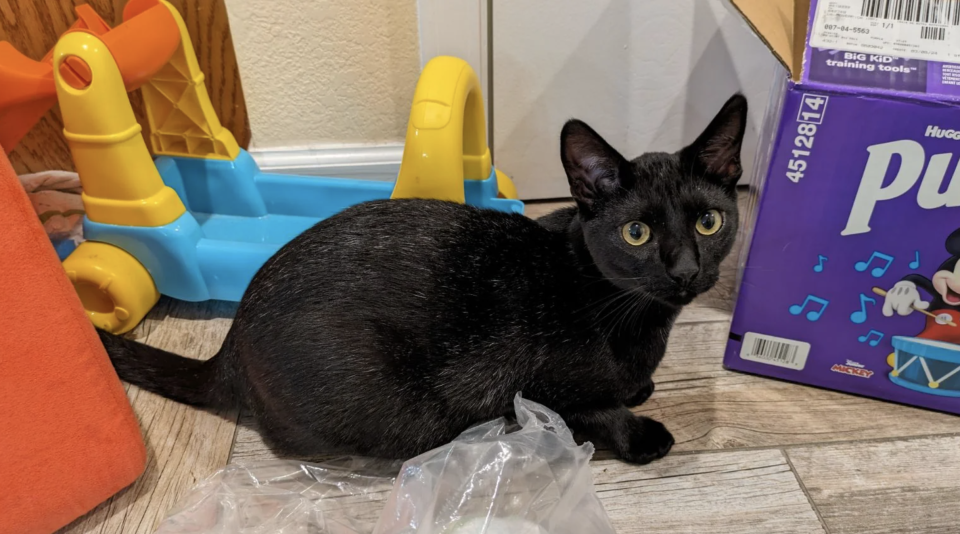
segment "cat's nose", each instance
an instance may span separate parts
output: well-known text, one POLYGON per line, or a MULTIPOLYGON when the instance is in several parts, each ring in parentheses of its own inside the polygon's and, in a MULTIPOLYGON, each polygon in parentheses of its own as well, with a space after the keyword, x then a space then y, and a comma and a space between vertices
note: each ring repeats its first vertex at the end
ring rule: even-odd
POLYGON ((683 261, 675 263, 675 264, 666 270, 671 279, 680 286, 686 288, 695 279, 699 272, 699 265, 692 261, 683 261))

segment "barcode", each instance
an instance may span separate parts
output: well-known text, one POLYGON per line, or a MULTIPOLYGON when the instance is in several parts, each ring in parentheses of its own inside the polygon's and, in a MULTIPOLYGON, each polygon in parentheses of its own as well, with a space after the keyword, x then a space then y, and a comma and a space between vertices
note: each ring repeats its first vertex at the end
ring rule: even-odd
POLYGON ((946 32, 946 28, 942 27, 921 27, 921 39, 930 40, 936 40, 941 41, 945 40, 946 32))
POLYGON ((754 356, 766 359, 775 360, 787 364, 795 364, 799 348, 797 345, 783 342, 774 341, 767 339, 758 338, 754 340, 751 352, 754 356))
POLYGON ((800 371, 804 369, 810 350, 810 344, 806 342, 750 332, 746 332, 743 337, 740 353, 740 358, 746 360, 800 371))
POLYGON ((861 16, 873 18, 918 23, 960 26, 960 0, 862 0, 861 16))

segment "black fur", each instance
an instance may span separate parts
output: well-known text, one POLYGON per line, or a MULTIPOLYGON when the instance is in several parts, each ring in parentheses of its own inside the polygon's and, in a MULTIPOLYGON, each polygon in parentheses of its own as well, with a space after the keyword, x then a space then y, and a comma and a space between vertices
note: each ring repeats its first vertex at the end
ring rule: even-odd
POLYGON ((663 355, 670 329, 681 307, 717 282, 720 261, 730 252, 738 226, 735 185, 740 174, 739 153, 746 120, 746 99, 736 94, 696 143, 675 154, 650 153, 628 162, 584 123, 571 120, 561 133, 563 161, 578 207, 560 210, 536 222, 524 217, 431 200, 395 200, 364 203, 323 221, 287 244, 258 271, 244 296, 231 329, 218 355, 206 362, 193 361, 105 333, 100 335, 122 379, 173 399, 202 407, 221 408, 244 404, 251 410, 267 440, 283 452, 308 458, 333 451, 404 459, 449 441, 471 425, 510 413, 516 392, 556 410, 579 434, 606 444, 625 460, 643 463, 664 456, 674 440, 661 423, 631 413, 626 403, 641 403, 654 391, 651 377, 663 355), (652 229, 651 241, 639 246, 627 244, 620 231, 630 221, 643 221, 652 229), (694 223, 710 208, 723 213, 723 227, 713 236, 698 235, 694 223))

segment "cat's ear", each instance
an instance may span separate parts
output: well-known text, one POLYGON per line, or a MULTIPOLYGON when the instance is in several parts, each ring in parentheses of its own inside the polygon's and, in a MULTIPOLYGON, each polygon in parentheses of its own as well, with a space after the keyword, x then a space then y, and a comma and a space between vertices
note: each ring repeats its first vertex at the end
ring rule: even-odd
POLYGON ((625 186, 624 180, 630 179, 627 161, 598 134, 584 122, 575 119, 567 122, 561 131, 561 159, 568 178, 571 193, 580 208, 589 212, 600 201, 625 186))
POLYGON ((733 188, 742 174, 740 153, 747 122, 747 99, 739 93, 732 96, 696 141, 681 151, 681 158, 693 174, 703 176, 725 187, 733 188))

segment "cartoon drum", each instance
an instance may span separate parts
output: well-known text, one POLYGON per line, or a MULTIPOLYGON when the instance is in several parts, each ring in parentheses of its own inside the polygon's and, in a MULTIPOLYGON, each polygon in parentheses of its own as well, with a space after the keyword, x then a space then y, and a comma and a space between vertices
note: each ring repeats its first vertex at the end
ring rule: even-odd
POLYGON ((893 336, 892 342, 895 352, 891 354, 889 363, 893 369, 889 375, 891 381, 902 387, 929 394, 953 397, 960 397, 960 345, 939 341, 915 337, 893 336))

